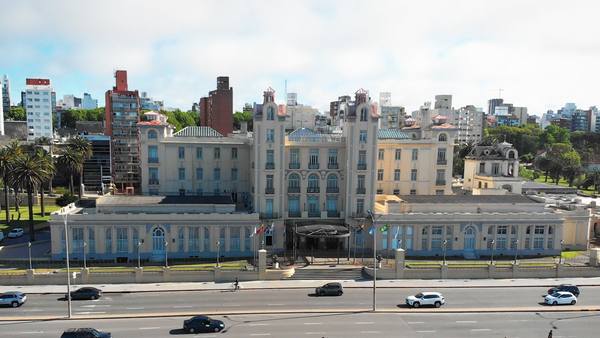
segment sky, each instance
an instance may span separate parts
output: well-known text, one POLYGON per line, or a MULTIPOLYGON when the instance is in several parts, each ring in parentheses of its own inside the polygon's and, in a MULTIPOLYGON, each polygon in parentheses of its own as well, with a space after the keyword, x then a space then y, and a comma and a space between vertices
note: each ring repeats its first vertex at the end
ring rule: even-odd
POLYGON ((471 104, 487 111, 487 100, 500 97, 516 106, 528 108, 529 114, 540 116, 548 110, 559 110, 569 101, 584 109, 600 104, 600 44, 598 16, 600 1, 511 0, 495 1, 482 0, 362 1, 349 0, 243 1, 226 0, 204 1, 155 1, 0 0, 0 75, 8 75, 11 82, 11 100, 17 105, 27 78, 49 78, 58 98, 64 95, 89 93, 104 107, 104 93, 115 85, 114 70, 127 70, 129 90, 139 90, 171 107, 187 110, 216 87, 217 76, 228 76, 234 93, 234 110, 241 111, 245 103, 262 103, 263 92, 269 87, 274 88, 276 102, 284 104, 286 93, 297 93, 299 103, 319 109, 322 113, 329 110, 329 103, 344 95, 352 95, 360 88, 368 90, 373 101, 379 101, 380 92, 391 92, 392 104, 405 106, 407 111, 413 111, 439 94, 452 94, 455 109, 471 104))

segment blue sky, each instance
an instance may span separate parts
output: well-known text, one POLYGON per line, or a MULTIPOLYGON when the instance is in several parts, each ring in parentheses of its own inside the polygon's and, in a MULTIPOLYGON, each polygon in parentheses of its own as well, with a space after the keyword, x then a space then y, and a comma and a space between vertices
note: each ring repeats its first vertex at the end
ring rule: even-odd
POLYGON ((28 78, 49 78, 58 95, 90 93, 103 106, 105 92, 114 85, 114 69, 128 70, 129 88, 147 92, 156 100, 163 100, 166 106, 187 110, 216 87, 216 76, 229 76, 234 90, 234 110, 241 110, 245 102, 262 102, 262 92, 269 86, 276 90, 276 101, 284 103, 287 82, 287 92, 296 92, 300 103, 318 108, 322 112, 328 110, 329 102, 364 87, 377 102, 380 92, 392 92, 392 103, 412 111, 438 94, 452 94, 454 108, 470 105, 487 109, 487 99, 498 97, 498 89, 502 88, 501 97, 517 106, 528 106, 529 113, 541 116, 548 109, 556 110, 573 101, 580 109, 599 104, 600 52, 597 17, 600 7, 599 1, 511 1, 462 0, 454 1, 356 1, 352 0, 330 1, 157 1, 153 0, 135 1, 22 1, 0 0, 0 75, 7 74, 11 81, 11 98, 16 104, 28 78))

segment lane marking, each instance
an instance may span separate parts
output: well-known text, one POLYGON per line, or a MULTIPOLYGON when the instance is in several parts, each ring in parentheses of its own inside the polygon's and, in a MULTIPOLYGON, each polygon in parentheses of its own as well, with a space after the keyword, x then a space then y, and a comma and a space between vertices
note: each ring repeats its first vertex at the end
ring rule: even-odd
POLYGON ((76 312, 76 314, 84 315, 95 314, 104 314, 107 312, 76 312))
POLYGON ((273 304, 268 304, 268 306, 285 306, 285 304, 280 304, 277 303, 273 304))
POLYGON ((492 329, 471 329, 471 331, 489 331, 492 329))
POLYGON ((306 325, 322 325, 322 323, 310 322, 312 323, 303 323, 306 325))
POLYGON ((174 306, 174 308, 190 308, 193 306, 189 305, 191 306, 174 306))
POLYGON ((314 304, 317 305, 331 305, 334 303, 316 303, 318 304, 314 304))
POLYGON ((425 331, 415 331, 418 333, 434 333, 437 331, 435 330, 429 330, 425 331))
POLYGON ((88 308, 103 307, 109 307, 112 305, 85 305, 80 307, 84 308, 88 308))
POLYGON ((355 324, 359 325, 370 324, 374 324, 374 322, 356 322, 355 324))
POLYGON ((30 310, 24 310, 24 312, 42 312, 45 310, 37 309, 34 309, 30 310))
POLYGON ((270 333, 263 333, 261 334, 249 334, 252 336, 270 336, 270 333))
POLYGON ((29 332, 20 332, 20 334, 33 334, 46 333, 43 331, 33 331, 29 332))
POLYGON ((266 326, 270 324, 265 323, 255 323, 253 324, 249 324, 249 326, 266 326))
POLYGON ((456 321, 456 323, 477 323, 477 321, 456 321))
POLYGON ((137 310, 146 309, 143 307, 136 307, 132 308, 125 308, 128 310, 137 310))
POLYGON ((239 305, 233 304, 225 304, 222 306, 227 307, 238 307, 242 305, 237 304, 239 305))
POLYGON ((144 327, 142 328, 138 328, 141 330, 148 330, 155 329, 159 329, 162 327, 144 327))
POLYGON ((309 335, 316 334, 321 335, 325 334, 325 332, 306 332, 305 334, 309 335))
POLYGON ((407 322, 407 324, 423 324, 426 322, 407 322))
POLYGON ((365 334, 376 334, 381 332, 379 331, 363 331, 360 333, 365 334))

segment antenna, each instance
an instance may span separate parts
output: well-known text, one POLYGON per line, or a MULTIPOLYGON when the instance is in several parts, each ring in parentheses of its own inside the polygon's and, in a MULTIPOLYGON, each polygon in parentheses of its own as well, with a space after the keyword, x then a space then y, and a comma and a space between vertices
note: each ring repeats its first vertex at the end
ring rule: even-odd
POLYGON ((498 98, 501 98, 501 92, 505 90, 503 89, 500 88, 499 90, 498 88, 499 94, 498 98))

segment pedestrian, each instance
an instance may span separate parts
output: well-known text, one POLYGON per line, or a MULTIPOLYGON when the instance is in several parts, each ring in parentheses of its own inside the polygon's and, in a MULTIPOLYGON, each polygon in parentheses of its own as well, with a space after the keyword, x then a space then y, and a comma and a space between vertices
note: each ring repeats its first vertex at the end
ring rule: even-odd
POLYGON ((550 330, 549 334, 548 332, 548 338, 552 338, 553 336, 553 330, 550 330))
POLYGON ((239 282, 237 276, 234 282, 234 286, 235 290, 239 289, 239 282))

